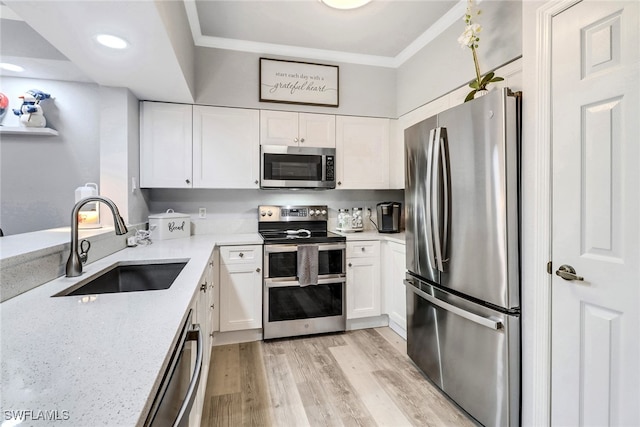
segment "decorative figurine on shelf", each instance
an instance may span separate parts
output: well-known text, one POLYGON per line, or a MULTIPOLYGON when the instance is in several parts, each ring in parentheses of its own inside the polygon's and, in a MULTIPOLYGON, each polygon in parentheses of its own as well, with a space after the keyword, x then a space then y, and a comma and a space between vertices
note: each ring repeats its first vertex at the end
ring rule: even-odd
POLYGON ((40 105, 40 101, 51 98, 51 95, 35 89, 27 91, 18 97, 24 101, 20 109, 13 109, 14 114, 20 117, 20 124, 26 127, 31 127, 42 128, 46 126, 46 120, 44 116, 42 108, 40 105))
POLYGON ((9 104, 9 100, 7 96, 3 93, 0 93, 0 126, 1 124, 3 119, 8 109, 9 104))

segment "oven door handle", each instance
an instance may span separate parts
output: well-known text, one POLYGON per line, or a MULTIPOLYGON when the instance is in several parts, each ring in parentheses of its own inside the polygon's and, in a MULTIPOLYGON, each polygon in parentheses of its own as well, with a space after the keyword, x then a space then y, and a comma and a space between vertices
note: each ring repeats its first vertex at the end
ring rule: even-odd
MULTIPOLYGON (((299 281, 295 280, 283 280, 265 279, 264 282, 267 288, 287 287, 300 286, 299 281)), ((338 283, 346 283, 346 277, 340 275, 336 275, 333 277, 327 277, 319 278, 317 285, 333 284, 338 283)), ((313 284, 309 286, 314 286, 313 284)))
MULTIPOLYGON (((283 244, 281 245, 265 245, 264 248, 265 253, 275 253, 296 252, 298 244, 283 244)), ((318 244, 318 251, 341 250, 346 250, 346 243, 326 244, 318 244)), ((306 244, 301 242, 300 244, 306 244)))

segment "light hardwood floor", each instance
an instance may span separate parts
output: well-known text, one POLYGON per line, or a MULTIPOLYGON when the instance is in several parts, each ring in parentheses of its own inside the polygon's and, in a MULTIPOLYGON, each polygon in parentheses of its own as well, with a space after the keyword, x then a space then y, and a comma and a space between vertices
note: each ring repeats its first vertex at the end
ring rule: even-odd
POLYGON ((203 426, 376 426, 471 426, 475 425, 452 403, 424 378, 408 357, 404 340, 387 327, 352 331, 336 334, 248 343, 214 347, 203 414, 203 426))

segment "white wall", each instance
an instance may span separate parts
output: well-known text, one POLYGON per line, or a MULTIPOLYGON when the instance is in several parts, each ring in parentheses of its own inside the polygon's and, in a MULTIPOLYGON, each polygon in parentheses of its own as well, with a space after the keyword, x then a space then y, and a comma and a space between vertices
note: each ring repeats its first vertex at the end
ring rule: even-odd
MULTIPOLYGON (((319 107, 299 105, 259 102, 259 54, 199 47, 196 51, 196 104, 279 110, 315 112, 329 114, 352 115, 395 118, 396 108, 395 69, 340 63, 331 65, 339 65, 339 107, 319 107)), ((299 60, 296 58, 286 58, 264 55, 270 58, 299 60)))
MULTIPOLYGON (((0 154, 1 169, 0 174, 0 224, 5 234, 9 235, 69 225, 71 211, 75 202, 75 189, 89 182, 99 183, 99 90, 96 84, 2 77, 2 91, 10 99, 10 108, 19 108, 22 102, 17 97, 28 89, 38 89, 51 94, 56 99, 43 101, 42 106, 49 126, 59 132, 58 136, 1 135, 0 154)), ((3 126, 18 126, 18 117, 9 111, 3 121, 3 126)))
MULTIPOLYGON (((467 48, 463 48, 458 44, 457 39, 464 29, 464 23, 461 18, 400 67, 397 71, 397 116, 401 116, 461 86, 465 86, 475 78, 475 70, 471 51, 467 48)), ((483 28, 480 38, 478 53, 481 72, 484 74, 519 57, 522 53, 522 35, 521 31, 522 13, 522 3, 516 0, 496 1, 485 0, 478 5, 482 12, 478 19, 483 28)))

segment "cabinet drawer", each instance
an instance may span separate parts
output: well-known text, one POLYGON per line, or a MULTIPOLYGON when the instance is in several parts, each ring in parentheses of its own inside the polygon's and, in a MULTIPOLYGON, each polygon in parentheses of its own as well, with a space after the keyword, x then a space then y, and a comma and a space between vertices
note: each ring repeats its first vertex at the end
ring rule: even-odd
POLYGON ((347 252, 346 257, 349 258, 376 257, 378 257, 380 252, 380 241, 359 241, 357 242, 347 242, 347 252))
POLYGON ((250 263, 260 262, 262 258, 262 246, 258 245, 251 246, 225 246, 220 248, 220 257, 221 263, 227 265, 231 264, 250 263))

